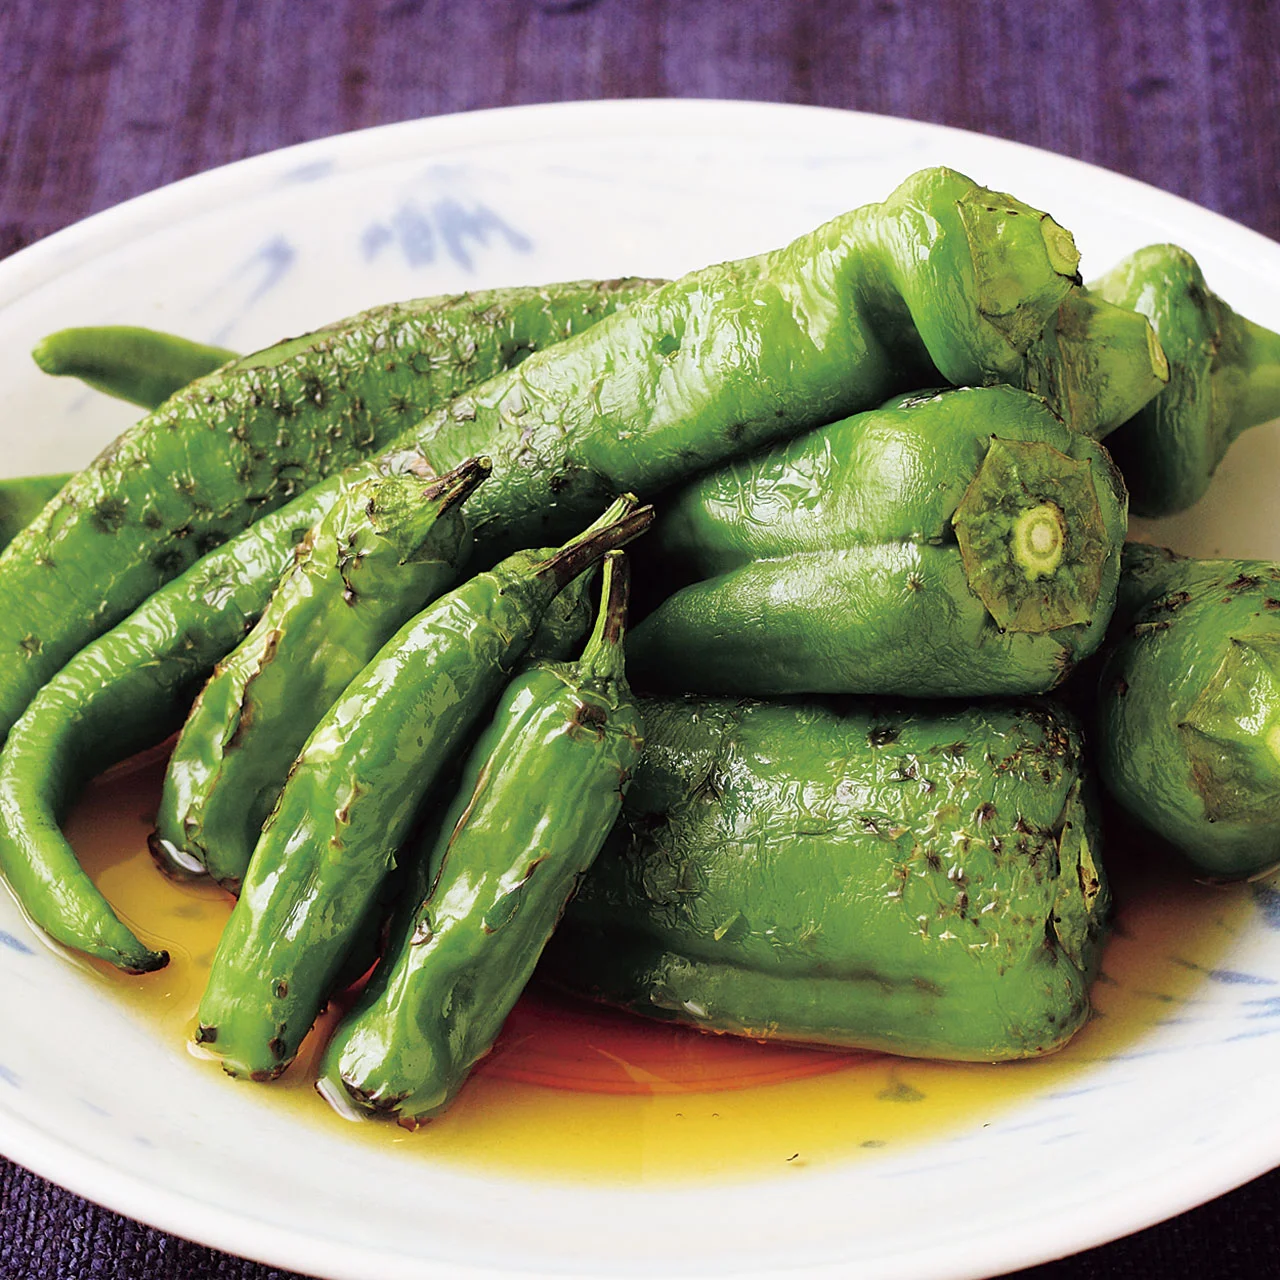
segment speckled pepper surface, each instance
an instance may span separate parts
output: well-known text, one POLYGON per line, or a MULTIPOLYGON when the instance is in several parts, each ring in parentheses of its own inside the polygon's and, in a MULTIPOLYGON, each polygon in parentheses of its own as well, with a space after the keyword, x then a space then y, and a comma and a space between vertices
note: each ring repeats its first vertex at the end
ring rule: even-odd
POLYGON ((646 1015, 717 1032, 944 1059, 991 1061, 1043 1055, 1061 1046, 1084 1023, 1109 900, 1077 730, 1066 714, 1047 703, 940 710, 921 704, 886 707, 642 699, 647 745, 619 823, 546 952, 547 973, 578 991, 646 1015))
POLYGON ((1098 295, 1149 317, 1170 365, 1170 384, 1107 441, 1129 485, 1134 513, 1148 517, 1166 516, 1191 506, 1206 492, 1211 476, 1232 442, 1246 429, 1280 416, 1280 336, 1234 312, 1208 285, 1194 257, 1174 244, 1143 247, 1090 287, 1098 295))
POLYGON ((228 1073, 266 1080, 285 1070, 317 1015, 399 852, 424 796, 508 683, 548 604, 565 584, 609 551, 644 530, 653 511, 621 498, 602 518, 548 560, 533 552, 518 553, 446 594, 400 629, 342 694, 308 738, 259 839, 236 906, 223 932, 200 1007, 197 1040, 217 1055, 228 1073))
POLYGON ((399 626, 452 584, 471 546, 461 504, 491 470, 485 459, 471 460, 437 480, 425 482, 408 473, 372 478, 352 486, 298 547, 296 557, 251 633, 216 669, 194 704, 169 761, 152 847, 158 858, 194 859, 231 892, 237 892, 262 826, 306 737, 345 688, 399 626))
POLYGON ((403 436, 424 413, 529 354, 587 326, 651 286, 651 281, 572 284, 458 295, 389 306, 246 356, 191 384, 136 424, 66 485, 55 499, 0 555, 0 734, 6 733, 36 691, 76 652, 201 556, 319 479, 403 436))
POLYGON ((914 174, 883 202, 851 211, 774 252, 697 271, 652 291, 560 348, 538 353, 427 418, 418 437, 437 471, 482 453, 494 459, 494 474, 469 505, 478 544, 490 556, 563 538, 581 516, 624 488, 646 498, 704 468, 883 402, 888 395, 945 381, 960 385, 1010 383, 1040 393, 1078 432, 1097 433, 1128 418, 1161 387, 1168 371, 1146 318, 1089 296, 1077 284, 1077 252, 1069 235, 1046 215, 944 168, 914 174))
POLYGON ((1127 810, 1177 848, 1208 878, 1235 879, 1259 874, 1280 865, 1280 564, 1255 560, 1195 560, 1160 549, 1132 543, 1125 548, 1121 593, 1098 686, 1097 770, 1108 788, 1127 810))
POLYGON ((643 727, 625 680, 623 653, 626 599, 625 563, 613 552, 604 564, 602 605, 593 634, 577 663, 537 663, 512 682, 464 766, 461 784, 427 860, 428 894, 406 921, 393 948, 329 1043, 322 1072, 322 1093, 412 1126, 445 1110, 477 1060, 487 1053, 528 979, 574 887, 589 867, 613 825, 641 751, 643 727))
POLYGON ((1023 694, 1049 690, 1100 644, 1114 603, 1126 518, 1125 488, 1104 447, 1064 426, 1041 399, 1007 386, 908 395, 713 472, 671 497, 641 560, 648 578, 668 583, 697 579, 662 602, 636 629, 629 651, 637 687, 738 694, 855 693, 960 696, 1023 694))

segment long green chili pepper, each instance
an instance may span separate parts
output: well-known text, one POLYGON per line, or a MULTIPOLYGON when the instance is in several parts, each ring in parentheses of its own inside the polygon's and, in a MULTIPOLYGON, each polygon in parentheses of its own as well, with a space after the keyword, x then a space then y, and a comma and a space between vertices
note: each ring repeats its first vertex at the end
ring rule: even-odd
POLYGON ((1006 386, 912 395, 813 432, 698 479, 672 498, 640 558, 650 577, 674 586, 682 576, 702 579, 672 594, 636 628, 629 652, 638 687, 756 695, 788 693, 887 693, 920 696, 971 696, 1041 692, 1055 685, 1101 643, 1114 602, 1126 524, 1124 487, 1103 446, 1063 425, 1039 398, 1006 386))
POLYGON ((437 469, 482 452, 494 460, 494 474, 468 508, 479 546, 491 557, 511 548, 554 540, 610 493, 626 488, 647 496, 695 471, 880 403, 892 393, 946 381, 961 385, 1007 382, 1039 392, 1076 430, 1095 435, 1128 418, 1161 387, 1168 373, 1146 318, 1096 299, 1075 285, 1077 255, 1069 235, 1047 216, 943 168, 914 174, 885 201, 844 215, 774 253, 705 269, 658 288, 561 348, 537 353, 427 418, 418 439, 437 469))
POLYGON ((1210 290, 1195 259, 1183 249, 1168 244, 1149 246, 1136 252, 1090 287, 1101 297, 1149 317, 1170 365, 1170 384, 1107 441, 1127 481, 1135 514, 1152 517, 1169 515, 1191 506, 1206 492, 1211 476, 1232 442, 1245 430, 1280 416, 1280 335, 1239 315, 1210 290))
POLYGON ((1130 813, 1180 851, 1200 872, 1215 879, 1235 879, 1262 874, 1280 864, 1280 564, 1255 560, 1195 560, 1136 543, 1125 547, 1121 592, 1098 685, 1098 731, 1094 738, 1099 774, 1110 791, 1130 813))
POLYGON ((574 989, 645 1015, 750 1037, 876 1049, 915 1056, 987 1061, 1041 1055, 1061 1046, 1086 1019, 1109 897, 1097 853, 1096 810, 1081 771, 1082 739, 1070 718, 1050 705, 886 706, 641 699, 647 744, 619 822, 548 947, 545 972, 574 989))
POLYGON ((190 385, 127 431, 67 487, 0 555, 0 735, 6 733, 35 692, 77 651, 202 555, 322 477, 402 437, 423 413, 537 350, 577 332, 651 287, 651 282, 616 281, 493 291, 388 306, 247 356, 190 385))
POLYGON ((462 781, 433 848, 424 851, 431 885, 328 1047, 319 1088, 339 1103, 396 1117, 410 1128, 447 1107, 476 1061, 487 1053, 529 977, 579 877, 588 869, 613 825, 642 747, 643 725, 625 680, 622 646, 626 603, 626 570, 616 551, 605 562, 602 605, 593 634, 577 664, 537 664, 511 684, 464 767, 462 781))
POLYGON ((472 460, 430 484, 405 473, 354 484, 297 549, 298 554, 251 633, 217 668, 197 699, 169 761, 152 847, 159 858, 177 851, 203 865, 221 885, 236 893, 262 826, 283 785, 290 766, 312 730, 346 686, 403 623, 451 585, 471 543, 461 504, 490 472, 488 459, 472 460))
POLYGON ((239 358, 239 353, 222 347, 202 344, 164 332, 133 326, 87 326, 63 329, 43 337, 31 352, 35 363, 49 375, 73 377, 106 394, 152 410, 188 384, 239 358))
POLYGON ((518 553, 446 594, 402 628, 348 687, 308 739, 258 843, 235 908, 223 933, 200 1007, 197 1040, 218 1055, 228 1073, 270 1079, 287 1067, 332 987, 333 980, 394 861, 423 795, 510 678, 550 600, 566 583, 609 550, 635 537, 652 520, 652 510, 625 498, 548 560, 531 551, 518 553))

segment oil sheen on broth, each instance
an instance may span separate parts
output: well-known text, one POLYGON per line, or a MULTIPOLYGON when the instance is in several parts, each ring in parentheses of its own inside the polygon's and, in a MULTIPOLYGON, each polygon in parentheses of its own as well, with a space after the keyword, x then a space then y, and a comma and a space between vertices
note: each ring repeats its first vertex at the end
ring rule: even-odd
MULTIPOLYGON (((289 1072, 272 1086, 223 1079, 228 1089, 267 1089, 303 1123, 338 1126, 349 1140, 390 1146, 403 1155, 517 1176, 631 1183, 758 1177, 786 1166, 805 1167, 876 1157, 878 1152, 971 1131, 1031 1099, 1051 1094, 1171 1016, 1242 929, 1250 908, 1246 889, 1208 889, 1171 870, 1160 873, 1115 866, 1118 918, 1093 995, 1097 1015, 1062 1052, 1044 1059, 994 1066, 922 1062, 869 1053, 836 1053, 707 1035, 576 1002, 534 983, 513 1012, 493 1053, 478 1066, 449 1113, 412 1133, 385 1122, 346 1123, 312 1089, 314 1058, 337 1012, 328 1013, 289 1072)), ((68 832, 81 860, 125 919, 150 943, 169 948, 172 963, 156 974, 134 979, 94 964, 100 982, 179 1053, 187 1041, 230 899, 215 886, 170 883, 153 867, 146 849, 163 773, 163 760, 116 771, 92 785, 69 820, 68 832)), ((191 1069, 218 1073, 216 1064, 192 1059, 191 1069)))

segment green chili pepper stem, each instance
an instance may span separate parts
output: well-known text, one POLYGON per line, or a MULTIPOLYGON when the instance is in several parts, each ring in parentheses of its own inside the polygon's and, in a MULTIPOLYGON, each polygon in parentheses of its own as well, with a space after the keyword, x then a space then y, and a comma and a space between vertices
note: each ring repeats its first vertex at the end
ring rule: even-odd
POLYGON ((156 408, 184 386, 240 357, 238 353, 221 347, 199 343, 148 328, 124 326, 67 327, 42 338, 31 352, 35 363, 48 375, 73 377, 106 394, 149 409, 156 408))
POLYGON ((1244 317, 1240 317, 1242 324, 1241 352, 1244 380, 1234 418, 1232 435, 1233 439, 1250 426, 1271 421, 1280 416, 1280 335, 1244 317))
POLYGON ((651 525, 656 514, 652 505, 638 506, 634 495, 628 494, 617 499, 593 525, 533 568, 535 578, 555 583, 555 590, 559 591, 576 578, 605 552, 631 541, 651 525))
POLYGON ((581 679, 605 682, 619 682, 625 678, 625 659, 623 647, 630 590, 629 560, 622 550, 608 552, 602 562, 601 575, 600 606, 592 632, 576 665, 581 679))

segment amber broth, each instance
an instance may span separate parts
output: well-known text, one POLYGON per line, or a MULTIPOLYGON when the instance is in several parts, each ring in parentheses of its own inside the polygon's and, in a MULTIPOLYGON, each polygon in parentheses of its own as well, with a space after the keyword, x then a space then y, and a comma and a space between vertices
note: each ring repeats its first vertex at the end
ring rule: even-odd
MULTIPOLYGON (((1247 888, 1209 889, 1172 870, 1155 873, 1127 866, 1124 847, 1109 850, 1119 912, 1094 995, 1096 1015, 1064 1051, 1043 1060, 992 1066, 940 1063, 759 1044, 665 1026, 569 999, 543 987, 529 990, 513 1012, 493 1053, 477 1068, 449 1113, 414 1133, 384 1122, 351 1123, 336 1116, 312 1088, 314 1058, 334 1015, 321 1022, 286 1077, 269 1086, 223 1079, 228 1089, 267 1089, 303 1122, 340 1127, 349 1140, 381 1143, 407 1158, 424 1157, 493 1172, 599 1183, 758 1176, 777 1169, 852 1160, 900 1144, 976 1130, 1022 1101, 1069 1087, 1092 1063, 1131 1046, 1145 1031, 1172 1016, 1245 925, 1250 907, 1247 888)), ((162 778, 163 760, 119 770, 92 785, 68 821, 68 833, 82 861, 120 913, 150 943, 169 949, 169 967, 145 978, 128 978, 95 964, 111 991, 178 1051, 188 1041, 201 991, 232 900, 208 884, 173 884, 153 867, 146 849, 162 778)), ((193 1068, 218 1073, 215 1063, 193 1060, 193 1068)))

